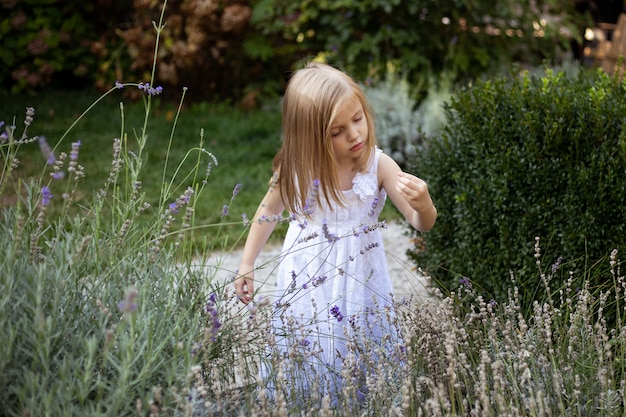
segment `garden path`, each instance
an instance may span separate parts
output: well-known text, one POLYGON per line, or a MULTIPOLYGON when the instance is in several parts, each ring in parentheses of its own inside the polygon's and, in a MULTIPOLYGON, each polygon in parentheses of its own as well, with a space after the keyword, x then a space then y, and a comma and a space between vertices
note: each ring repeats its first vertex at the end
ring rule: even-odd
MULTIPOLYGON (((388 223, 386 228, 381 229, 384 247, 386 252, 388 266, 395 294, 397 300, 411 297, 417 300, 425 300, 428 296, 428 279, 419 272, 408 258, 406 252, 412 245, 411 238, 406 235, 406 226, 397 220, 388 223)), ((273 294, 275 282, 273 277, 280 260, 281 245, 269 244, 262 251, 257 260, 257 270, 255 274, 256 289, 260 295, 273 294)), ((214 251, 206 261, 204 265, 211 265, 217 267, 216 278, 222 282, 230 282, 240 262, 242 251, 240 249, 227 252, 214 251)))

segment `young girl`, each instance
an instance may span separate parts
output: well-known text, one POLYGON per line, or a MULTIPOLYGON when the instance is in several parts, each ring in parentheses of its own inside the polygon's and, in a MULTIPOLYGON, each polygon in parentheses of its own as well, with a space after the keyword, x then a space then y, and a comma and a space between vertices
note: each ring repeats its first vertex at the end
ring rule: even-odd
MULTIPOLYGON (((283 258, 278 268, 276 309, 273 324, 279 346, 286 360, 293 359, 290 349, 304 349, 309 352, 303 373, 313 382, 321 375, 330 374, 336 377, 325 385, 340 383, 340 373, 348 352, 347 336, 357 333, 380 341, 388 330, 381 325, 371 325, 370 318, 374 311, 380 311, 391 304, 392 283, 388 274, 378 218, 387 195, 412 226, 421 231, 427 231, 434 225, 437 213, 424 181, 401 170, 395 161, 376 147, 373 120, 363 91, 348 75, 328 65, 312 63, 294 73, 285 92, 283 105, 282 146, 274 160, 275 174, 268 192, 263 199, 252 222, 235 283, 235 291, 242 302, 248 304, 253 299, 255 261, 284 211, 292 213, 283 248, 283 258)), ((310 383, 299 381, 304 389, 310 383)))

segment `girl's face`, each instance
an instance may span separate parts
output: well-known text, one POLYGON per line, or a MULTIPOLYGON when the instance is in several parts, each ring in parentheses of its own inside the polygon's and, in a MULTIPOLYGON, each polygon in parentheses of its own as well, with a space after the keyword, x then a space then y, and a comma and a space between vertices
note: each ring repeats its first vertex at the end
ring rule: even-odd
POLYGON ((333 148, 337 159, 340 164, 349 163, 356 160, 362 154, 368 135, 368 126, 364 110, 360 102, 356 99, 347 100, 339 109, 337 115, 332 123, 330 132, 333 148))

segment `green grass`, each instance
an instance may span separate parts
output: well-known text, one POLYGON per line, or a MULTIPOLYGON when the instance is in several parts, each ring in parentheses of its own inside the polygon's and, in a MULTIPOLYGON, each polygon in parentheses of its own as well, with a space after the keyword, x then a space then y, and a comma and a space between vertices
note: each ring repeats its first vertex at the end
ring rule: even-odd
MULTIPOLYGON (((157 97, 152 104, 152 113, 147 126, 147 143, 144 155, 146 166, 141 177, 142 189, 154 210, 158 205, 164 178, 167 186, 171 180, 171 202, 194 182, 185 174, 191 171, 197 159, 197 152, 184 159, 190 150, 199 146, 203 130, 204 148, 216 157, 218 165, 213 167, 205 191, 196 203, 193 239, 196 250, 242 245, 245 230, 241 217, 244 212, 251 219, 266 190, 271 173, 272 158, 280 145, 280 109, 278 104, 260 109, 244 110, 224 104, 203 103, 183 106, 177 120, 170 149, 168 149, 179 103, 160 101, 157 97), (231 205, 232 191, 236 184, 242 184, 240 193, 231 205), (222 218, 223 205, 230 205, 228 217, 222 218), (178 176, 173 175, 182 162, 178 176), (168 152, 166 175, 164 171, 168 152)), ((46 91, 36 95, 0 95, 0 119, 9 125, 15 116, 16 132, 21 132, 26 107, 35 107, 34 121, 28 130, 29 136, 44 136, 57 153, 70 151, 72 142, 81 141, 79 163, 85 167, 85 177, 78 186, 77 202, 88 201, 103 185, 111 168, 113 139, 122 136, 122 130, 128 134, 128 148, 134 149, 143 127, 145 112, 144 101, 132 102, 123 98, 121 91, 114 91, 80 117, 100 96, 98 91, 46 91)), ((13 173, 16 178, 40 178, 44 159, 36 142, 23 146, 20 150, 20 167, 13 173)), ((4 191, 2 206, 14 204, 17 185, 4 191)), ((285 225, 279 225, 271 238, 274 243, 280 242, 286 229, 285 225)), ((398 212, 388 203, 382 217, 387 219, 398 218, 398 212)), ((203 155, 201 166, 206 167, 210 160, 209 155, 203 155)), ((151 222, 153 211, 143 217, 151 222)))
MULTIPOLYGON (((199 146, 203 129, 204 147, 216 157, 218 165, 213 167, 204 193, 195 208, 196 224, 200 230, 195 236, 198 245, 226 244, 223 239, 216 243, 212 238, 218 226, 221 230, 220 236, 231 236, 227 243, 232 245, 243 230, 241 214, 245 213, 251 218, 265 192, 271 173, 271 161, 280 144, 280 112, 278 106, 261 110, 243 110, 221 104, 196 104, 183 108, 179 115, 167 162, 167 173, 163 174, 173 125, 179 103, 162 102, 157 99, 153 101, 152 115, 148 123, 148 139, 145 152, 146 168, 141 176, 142 190, 153 207, 158 206, 163 178, 172 182, 172 196, 179 196, 193 180, 185 175, 193 166, 197 159, 197 152, 184 160, 189 150, 199 146), (241 191, 231 206, 227 218, 221 218, 222 207, 230 202, 235 184, 241 184, 241 191), (182 162, 178 177, 173 174, 182 162)), ((69 153, 72 142, 81 141, 79 163, 85 167, 85 177, 79 186, 78 200, 88 199, 102 186, 111 168, 113 138, 121 136, 122 122, 120 102, 124 105, 124 131, 140 136, 144 121, 144 102, 127 102, 117 90, 97 104, 60 140, 67 130, 98 97, 99 93, 91 91, 47 91, 36 96, 20 95, 2 96, 0 100, 0 120, 5 120, 7 125, 15 116, 17 131, 21 132, 26 107, 35 107, 35 119, 28 132, 30 136, 44 135, 57 154, 62 151, 69 153)), ((40 177, 44 160, 37 143, 24 146, 20 151, 20 166, 14 173, 14 177, 40 177)), ((15 188, 5 191, 4 205, 14 202, 15 188)), ((136 148, 136 139, 130 136, 127 142, 130 149, 136 148)), ((211 158, 203 154, 201 167, 206 167, 211 158)))

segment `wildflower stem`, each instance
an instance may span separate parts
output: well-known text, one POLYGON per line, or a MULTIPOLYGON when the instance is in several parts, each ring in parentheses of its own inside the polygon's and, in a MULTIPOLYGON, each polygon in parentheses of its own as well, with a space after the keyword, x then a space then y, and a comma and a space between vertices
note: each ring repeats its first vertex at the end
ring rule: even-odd
MULTIPOLYGON (((162 190, 160 201, 159 211, 161 211, 170 193, 171 181, 167 186, 165 185, 169 183, 166 180, 168 162, 175 132, 178 120, 182 107, 187 89, 184 88, 177 110, 173 123, 169 139, 168 144, 165 160, 162 177, 162 187, 166 187, 166 188, 162 190)), ((200 156, 198 156, 198 164, 199 162, 200 156)), ((200 147, 202 147, 202 143, 201 141, 200 147)), ((195 177, 193 182, 195 184, 195 177)))

